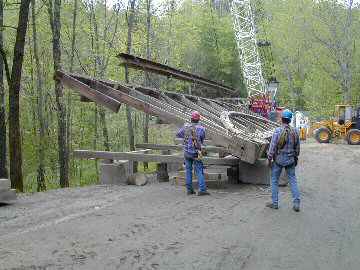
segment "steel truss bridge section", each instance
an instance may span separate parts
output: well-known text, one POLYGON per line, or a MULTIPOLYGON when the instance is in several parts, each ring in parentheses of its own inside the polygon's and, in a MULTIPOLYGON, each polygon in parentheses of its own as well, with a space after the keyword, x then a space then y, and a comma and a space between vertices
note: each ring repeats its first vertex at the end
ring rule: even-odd
POLYGON ((175 124, 180 126, 189 121, 191 112, 195 110, 199 111, 202 115, 202 124, 207 129, 207 133, 214 144, 225 148, 234 156, 245 162, 253 164, 264 154, 271 138, 271 134, 278 125, 256 114, 249 112, 246 107, 237 105, 214 99, 210 99, 171 92, 165 92, 154 89, 132 85, 128 85, 119 82, 94 78, 77 74, 73 74, 62 71, 57 71, 56 76, 64 85, 75 91, 89 100, 107 108, 114 112, 118 112, 122 104, 126 104, 136 109, 148 114, 157 116, 165 122, 175 124))

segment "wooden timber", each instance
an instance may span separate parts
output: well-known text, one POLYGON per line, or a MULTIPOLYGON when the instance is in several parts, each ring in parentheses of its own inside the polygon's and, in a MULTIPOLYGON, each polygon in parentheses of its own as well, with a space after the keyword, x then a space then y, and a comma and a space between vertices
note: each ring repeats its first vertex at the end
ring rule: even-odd
MULTIPOLYGON (((73 154, 75 158, 84 159, 93 159, 116 160, 125 160, 143 162, 169 163, 182 163, 184 159, 183 155, 169 155, 153 154, 149 154, 129 152, 112 152, 102 151, 80 150, 74 150, 73 154)), ((209 165, 234 166, 238 166, 239 162, 239 158, 219 158, 205 157, 203 160, 204 164, 209 165)))
MULTIPOLYGON (((142 144, 136 144, 136 148, 143 148, 155 150, 170 150, 181 151, 183 150, 183 146, 179 144, 180 145, 164 145, 158 144, 144 143, 142 144)), ((204 149, 208 152, 222 153, 223 152, 228 151, 227 149, 223 147, 211 146, 204 146, 203 149, 204 149)))
MULTIPOLYGON (((182 145, 183 143, 183 139, 179 138, 174 138, 174 143, 177 145, 182 145)), ((206 139, 204 142, 205 145, 214 145, 214 142, 210 140, 206 139)))

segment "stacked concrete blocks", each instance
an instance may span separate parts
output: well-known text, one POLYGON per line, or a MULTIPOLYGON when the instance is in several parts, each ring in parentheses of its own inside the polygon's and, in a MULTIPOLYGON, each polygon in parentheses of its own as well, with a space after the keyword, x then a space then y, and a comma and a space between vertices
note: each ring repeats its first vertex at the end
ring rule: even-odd
POLYGON ((133 185, 142 186, 148 184, 148 177, 141 173, 133 173, 133 162, 125 160, 118 160, 111 163, 105 161, 101 164, 100 171, 100 184, 105 185, 133 185))
POLYGON ((10 181, 7 179, 0 179, 0 203, 10 204, 15 202, 16 200, 16 191, 12 189, 11 188, 10 181))

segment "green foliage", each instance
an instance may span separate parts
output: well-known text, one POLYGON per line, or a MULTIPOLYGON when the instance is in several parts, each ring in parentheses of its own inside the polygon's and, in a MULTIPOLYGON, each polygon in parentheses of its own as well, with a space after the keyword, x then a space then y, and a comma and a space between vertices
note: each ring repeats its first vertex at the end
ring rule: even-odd
POLYGON ((279 95, 281 104, 297 110, 308 110, 313 118, 325 118, 333 113, 334 105, 345 102, 345 91, 344 82, 345 78, 344 66, 348 67, 351 78, 350 86, 352 97, 352 101, 355 105, 360 102, 359 98, 360 88, 359 64, 360 56, 356 46, 360 40, 359 31, 360 16, 358 7, 353 6, 351 21, 348 21, 349 10, 347 6, 340 5, 338 1, 329 0, 325 1, 299 0, 283 1, 279 0, 263 1, 258 0, 258 5, 262 5, 262 19, 260 23, 260 37, 265 38, 271 41, 276 71, 276 76, 281 83, 281 87, 279 95), (351 32, 349 36, 345 35, 346 31, 351 32), (352 57, 348 58, 351 53, 352 57))
MULTIPOLYGON (((351 36, 344 36, 347 14, 346 8, 333 1, 291 0, 257 0, 252 2, 256 11, 258 39, 270 40, 277 78, 282 84, 279 93, 280 104, 295 109, 309 111, 313 118, 327 117, 332 114, 334 104, 341 103, 344 97, 344 85, 341 70, 337 60, 346 61, 346 52, 351 52, 352 58, 348 64, 351 72, 351 95, 354 103, 360 102, 360 53, 357 47, 360 41, 359 32, 360 12, 358 8, 353 8, 352 19, 349 28, 351 36), (339 51, 329 49, 322 41, 339 44, 339 51)), ((153 8, 151 39, 152 59, 223 83, 239 89, 239 96, 245 96, 246 92, 242 81, 242 77, 229 9, 228 1, 172 1, 168 0, 163 2, 161 7, 153 8)), ((126 14, 126 7, 122 6, 117 10, 104 6, 104 1, 95 1, 94 12, 96 19, 96 29, 91 14, 91 1, 79 1, 76 30, 75 54, 73 71, 84 74, 100 76, 119 81, 124 80, 124 69, 120 68, 116 55, 126 50, 127 29, 126 14), (100 69, 108 60, 108 64, 101 75, 100 69)), ((45 168, 47 188, 58 188, 58 172, 57 123, 53 76, 51 33, 45 1, 38 1, 36 15, 42 76, 45 84, 46 160, 45 168)), ((37 119, 37 108, 38 96, 33 56, 31 27, 29 27, 26 47, 21 97, 21 117, 25 183, 26 191, 36 191, 37 166, 38 162, 39 126, 37 119)), ((104 141, 99 110, 93 103, 81 103, 78 95, 71 93, 70 98, 71 111, 70 126, 71 150, 78 149, 104 150, 104 141)), ((109 136, 110 148, 114 151, 124 151, 129 150, 125 108, 117 114, 106 112, 106 120, 109 136)), ((71 187, 97 183, 99 166, 95 161, 83 161, 71 159, 70 163, 71 187)), ((70 70, 73 11, 74 1, 64 1, 62 5, 62 65, 64 70, 70 70)), ((146 56, 146 9, 144 0, 137 3, 132 53, 144 57, 146 56)), ((188 92, 190 84, 159 76, 151 75, 151 86, 170 91, 188 92)), ((150 143, 172 143, 173 134, 171 129, 156 125, 154 118, 150 127, 150 143)), ((142 143, 142 137, 144 114, 134 111, 133 116, 136 143, 142 143)), ((15 31, 11 28, 4 28, 5 50, 10 57, 15 39, 15 31)), ((17 9, 5 9, 4 19, 5 25, 15 26, 17 22, 17 9)), ((130 79, 133 84, 144 84, 144 76, 142 72, 131 70, 130 79)), ((150 164, 150 172, 155 170, 155 164, 150 164)), ((143 169, 140 163, 139 169, 143 169)))

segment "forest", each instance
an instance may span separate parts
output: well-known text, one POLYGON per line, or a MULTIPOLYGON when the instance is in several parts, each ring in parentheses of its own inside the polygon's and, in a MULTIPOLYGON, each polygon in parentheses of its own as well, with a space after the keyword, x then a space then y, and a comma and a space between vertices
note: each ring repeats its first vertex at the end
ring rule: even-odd
MULTIPOLYGON (((62 86, 53 76, 57 69, 90 76, 157 88, 162 90, 190 93, 198 86, 168 78, 128 69, 119 65, 118 53, 128 53, 178 68, 222 83, 238 89, 239 97, 246 97, 230 9, 231 0, 201 0, 127 0, 0 0, 0 178, 11 178, 12 187, 22 192, 35 192, 61 187, 90 185, 97 182, 99 171, 98 161, 82 161, 74 159, 71 154, 74 149, 86 149, 114 151, 134 150, 135 144, 144 142, 169 143, 174 135, 167 129, 158 129, 157 120, 123 105, 119 114, 112 113, 92 103, 81 102, 80 97, 62 86)), ((258 39, 271 42, 271 51, 261 53, 266 77, 275 76, 280 83, 278 101, 281 106, 306 112, 315 120, 331 116, 335 104, 347 103, 360 104, 360 7, 358 2, 353 0, 253 0, 252 5, 255 15, 258 39)))

